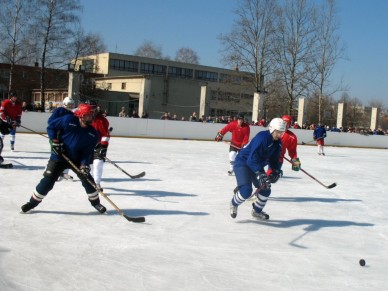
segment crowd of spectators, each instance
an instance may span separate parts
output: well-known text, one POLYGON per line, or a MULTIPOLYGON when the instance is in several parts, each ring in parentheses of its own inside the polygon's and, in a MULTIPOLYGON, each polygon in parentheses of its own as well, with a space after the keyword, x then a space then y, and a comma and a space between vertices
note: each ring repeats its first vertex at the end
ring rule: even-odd
MULTIPOLYGON (((198 117, 196 112, 193 112, 191 116, 187 119, 183 117, 179 119, 176 114, 171 115, 169 112, 164 112, 160 119, 163 120, 177 120, 194 122, 211 123, 215 123, 226 124, 238 118, 235 116, 207 116, 203 115, 200 117, 198 117)), ((358 133, 368 135, 388 135, 388 130, 385 131, 380 128, 374 130, 358 127, 343 127, 339 128, 323 125, 327 131, 336 132, 341 132, 358 133)), ((317 125, 313 124, 305 123, 300 126, 296 120, 291 128, 297 129, 314 130, 317 125)), ((268 125, 268 121, 263 118, 255 122, 254 121, 250 122, 246 119, 244 121, 252 126, 261 126, 265 127, 268 125)))
MULTIPOLYGON (((194 112, 187 118, 183 117, 179 118, 176 114, 170 114, 170 112, 164 112, 160 119, 163 120, 175 120, 195 122, 227 124, 232 121, 238 118, 235 116, 207 116, 203 115, 200 117, 198 117, 196 112, 194 112)), ((384 130, 380 128, 373 130, 369 128, 357 127, 341 127, 339 128, 326 125, 325 126, 326 131, 331 132, 340 132, 357 133, 367 135, 388 135, 388 130, 384 130)), ((28 103, 23 100, 22 107, 24 112, 28 111, 35 112, 52 112, 55 108, 51 101, 47 104, 44 111, 39 103, 28 103)), ((143 112, 140 117, 138 113, 134 108, 130 114, 127 113, 125 107, 122 107, 122 109, 117 116, 121 117, 142 118, 149 118, 147 112, 143 112)), ((296 120, 291 128, 297 129, 314 130, 317 126, 314 124, 305 123, 300 126, 296 120)), ((256 121, 249 122, 246 118, 245 122, 250 124, 252 126, 261 126, 265 127, 268 125, 268 121, 263 118, 256 121)), ((108 114, 107 110, 104 110, 104 115, 107 116, 108 114)))

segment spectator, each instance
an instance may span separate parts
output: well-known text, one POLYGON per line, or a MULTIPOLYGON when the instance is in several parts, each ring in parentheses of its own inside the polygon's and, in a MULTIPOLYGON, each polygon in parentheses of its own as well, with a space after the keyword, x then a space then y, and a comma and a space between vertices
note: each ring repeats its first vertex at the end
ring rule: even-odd
POLYGON ((189 121, 194 122, 198 121, 197 118, 196 112, 193 112, 189 119, 189 121))
POLYGON ((132 114, 132 116, 130 117, 135 118, 140 118, 140 117, 135 109, 133 109, 132 114))
POLYGON ((128 117, 127 113, 124 106, 123 108, 122 106, 122 109, 119 113, 119 117, 128 117))
POLYGON ((300 129, 301 128, 298 123, 299 122, 295 121, 294 124, 293 128, 296 129, 300 129))
POLYGON ((148 115, 146 111, 143 111, 141 118, 148 118, 148 115))
POLYGON ((159 119, 164 120, 171 120, 171 118, 168 113, 169 112, 164 112, 163 116, 159 119))

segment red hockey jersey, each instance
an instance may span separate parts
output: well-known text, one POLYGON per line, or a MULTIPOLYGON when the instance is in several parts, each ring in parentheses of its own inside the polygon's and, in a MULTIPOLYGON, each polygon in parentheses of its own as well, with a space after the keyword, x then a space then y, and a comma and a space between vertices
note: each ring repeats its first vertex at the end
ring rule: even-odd
POLYGON ((92 123, 92 125, 97 131, 99 135, 99 142, 97 142, 107 146, 109 145, 110 136, 109 127, 109 122, 100 112, 98 113, 97 113, 92 123))
POLYGON ((17 101, 13 103, 12 100, 8 99, 2 102, 0 110, 0 115, 2 119, 6 121, 8 116, 9 120, 10 119, 9 121, 16 121, 20 122, 21 120, 22 112, 22 108, 21 104, 17 101))
POLYGON ((283 163, 283 159, 286 151, 287 150, 289 155, 291 159, 297 158, 297 138, 295 134, 291 131, 290 130, 286 130, 282 136, 281 138, 282 146, 282 150, 280 154, 280 162, 283 163))
POLYGON ((250 128, 248 124, 244 122, 243 122, 240 127, 237 120, 231 122, 223 128, 220 131, 222 135, 224 135, 228 132, 232 132, 232 137, 231 144, 241 149, 244 145, 248 144, 249 140, 250 132, 250 128))

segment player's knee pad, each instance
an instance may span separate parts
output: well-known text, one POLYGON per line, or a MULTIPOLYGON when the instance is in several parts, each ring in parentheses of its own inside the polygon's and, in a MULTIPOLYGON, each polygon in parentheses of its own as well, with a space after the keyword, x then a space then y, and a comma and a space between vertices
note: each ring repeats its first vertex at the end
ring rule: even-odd
POLYGON ((45 171, 43 174, 44 177, 59 177, 59 176, 62 172, 64 169, 64 168, 61 164, 61 163, 50 159, 48 163, 45 171))
POLYGON ((269 197, 271 193, 271 188, 266 188, 259 191, 260 196, 261 195, 265 197, 269 197))

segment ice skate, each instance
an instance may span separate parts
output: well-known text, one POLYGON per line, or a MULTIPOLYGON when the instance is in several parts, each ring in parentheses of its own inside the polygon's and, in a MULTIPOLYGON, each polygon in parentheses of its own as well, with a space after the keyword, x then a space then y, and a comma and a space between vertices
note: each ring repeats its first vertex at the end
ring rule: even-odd
POLYGON ((230 204, 230 214, 233 219, 237 217, 238 206, 234 206, 232 202, 230 204))
POLYGON ((259 220, 267 220, 269 219, 269 215, 263 211, 262 211, 258 213, 256 212, 254 208, 252 209, 252 213, 251 213, 253 217, 259 220))
POLYGON ((25 213, 29 211, 35 207, 31 202, 28 202, 22 206, 21 207, 22 212, 25 213))
POLYGON ((101 204, 95 204, 97 205, 93 205, 93 206, 98 212, 102 214, 106 212, 106 208, 101 204))
POLYGON ((228 173, 229 176, 232 176, 234 172, 232 171, 234 170, 229 170, 228 173))
POLYGON ((15 145, 11 144, 11 151, 14 151, 14 146, 15 145))

